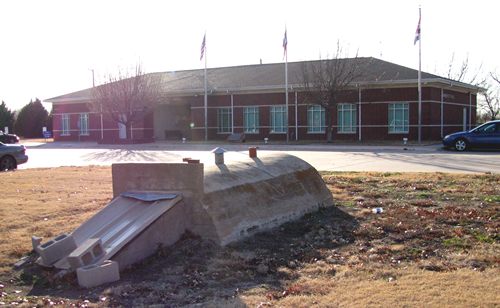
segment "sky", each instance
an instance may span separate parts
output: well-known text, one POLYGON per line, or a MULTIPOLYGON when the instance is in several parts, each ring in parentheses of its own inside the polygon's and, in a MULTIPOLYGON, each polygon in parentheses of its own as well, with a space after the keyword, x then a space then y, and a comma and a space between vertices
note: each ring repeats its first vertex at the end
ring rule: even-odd
MULTIPOLYGON (((18 110, 35 98, 45 99, 92 87, 92 69, 96 84, 102 83, 108 75, 128 70, 140 64, 146 72, 156 72, 204 68, 204 62, 200 60, 200 48, 205 32, 207 45, 207 67, 214 67, 283 62, 282 42, 286 26, 288 41, 288 61, 316 60, 334 55, 338 40, 350 56, 375 57, 418 70, 418 44, 414 45, 415 31, 418 23, 419 5, 422 9, 421 34, 423 71, 445 75, 453 54, 456 68, 468 57, 471 67, 500 72, 499 42, 497 32, 500 26, 497 20, 500 2, 484 0, 468 1, 428 0, 378 1, 294 0, 209 0, 140 0, 7 0, 0 2, 0 101, 4 101, 11 110, 18 110)), ((48 110, 52 104, 44 104, 48 110)))

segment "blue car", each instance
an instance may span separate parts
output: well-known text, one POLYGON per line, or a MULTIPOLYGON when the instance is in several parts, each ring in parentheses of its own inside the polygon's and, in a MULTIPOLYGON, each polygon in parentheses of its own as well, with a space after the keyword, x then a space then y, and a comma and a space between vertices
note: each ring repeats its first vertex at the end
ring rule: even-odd
POLYGON ((495 148, 500 149, 500 120, 494 120, 481 125, 471 130, 467 131, 454 133, 449 135, 445 136, 442 141, 444 146, 447 147, 454 148, 458 151, 463 151, 467 150, 471 148, 495 148))

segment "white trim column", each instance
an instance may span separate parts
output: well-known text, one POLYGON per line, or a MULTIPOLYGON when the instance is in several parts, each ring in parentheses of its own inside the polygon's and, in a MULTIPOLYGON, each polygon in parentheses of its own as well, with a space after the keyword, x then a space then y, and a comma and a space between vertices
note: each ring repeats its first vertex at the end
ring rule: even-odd
POLYGON ((441 88, 441 96, 440 113, 440 135, 442 139, 444 136, 444 90, 445 89, 441 88))
POLYGON ((295 140, 298 141, 298 95, 296 90, 295 93, 295 140))
POLYGON ((469 94, 469 125, 468 129, 469 131, 472 127, 472 95, 470 91, 469 94))
POLYGON ((100 119, 100 124, 101 128, 100 126, 101 130, 100 128, 101 134, 101 140, 105 139, 104 138, 104 134, 103 121, 103 116, 102 105, 101 103, 100 119))
POLYGON ((234 133, 234 98, 232 93, 231 95, 231 124, 231 133, 234 133))
POLYGON ((467 108, 465 107, 463 107, 463 125, 462 130, 465 131, 467 130, 467 108))
POLYGON ((361 141, 362 139, 362 116, 361 97, 361 89, 362 88, 358 87, 358 136, 359 134, 358 140, 361 141))

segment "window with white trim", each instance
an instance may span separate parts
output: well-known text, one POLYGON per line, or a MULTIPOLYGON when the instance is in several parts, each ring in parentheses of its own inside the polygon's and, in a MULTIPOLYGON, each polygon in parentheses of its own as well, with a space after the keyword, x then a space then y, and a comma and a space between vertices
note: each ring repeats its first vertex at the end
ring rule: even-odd
POLYGON ((80 135, 89 135, 89 114, 87 113, 84 113, 80 114, 79 124, 80 128, 80 135))
POLYGON ((389 111, 388 117, 389 133, 409 133, 409 103, 391 103, 388 107, 388 113, 389 111))
POLYGON ((228 108, 224 107, 226 108, 218 108, 217 111, 217 132, 220 133, 231 133, 232 131, 232 113, 231 108, 228 108))
POLYGON ((325 109, 323 106, 319 105, 313 105, 308 107, 307 112, 307 132, 310 133, 324 133, 325 131, 325 109))
POLYGON ((270 108, 271 124, 271 133, 286 133, 286 120, 287 116, 286 107, 285 105, 280 105, 276 106, 271 106, 270 108))
POLYGON ((62 114, 61 119, 61 135, 70 135, 70 115, 68 114, 62 114))
POLYGON ((338 133, 356 133, 357 117, 357 113, 355 104, 346 103, 344 104, 337 104, 337 115, 338 129, 338 133))
POLYGON ((246 133, 258 133, 259 131, 259 108, 257 107, 245 107, 243 111, 243 113, 244 119, 243 117, 244 131, 246 133))

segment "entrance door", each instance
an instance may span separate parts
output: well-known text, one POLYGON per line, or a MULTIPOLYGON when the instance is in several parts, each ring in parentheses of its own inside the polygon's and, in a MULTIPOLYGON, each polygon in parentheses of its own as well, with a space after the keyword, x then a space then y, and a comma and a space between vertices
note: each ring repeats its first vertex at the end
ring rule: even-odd
MULTIPOLYGON (((127 139, 127 137, 126 126, 120 122, 118 122, 119 135, 119 139, 127 139)), ((121 120, 126 120, 126 115, 123 114, 119 116, 121 120)))

